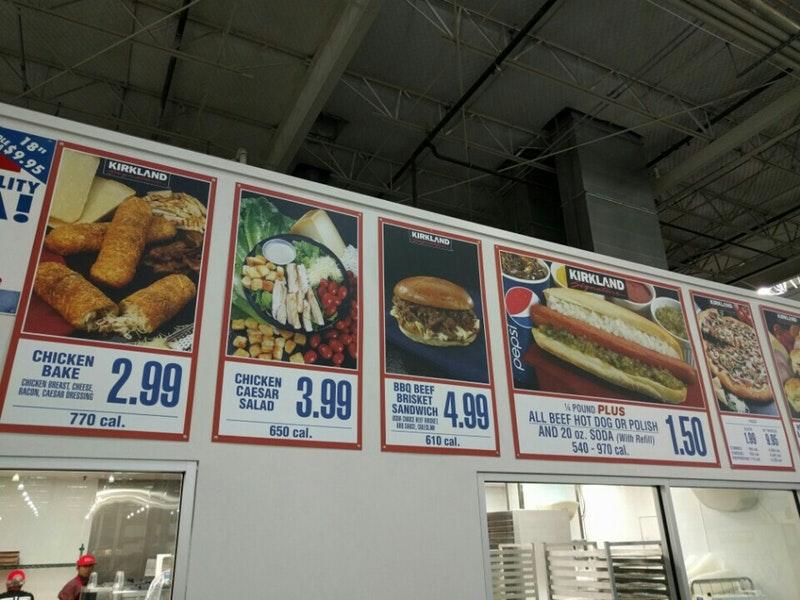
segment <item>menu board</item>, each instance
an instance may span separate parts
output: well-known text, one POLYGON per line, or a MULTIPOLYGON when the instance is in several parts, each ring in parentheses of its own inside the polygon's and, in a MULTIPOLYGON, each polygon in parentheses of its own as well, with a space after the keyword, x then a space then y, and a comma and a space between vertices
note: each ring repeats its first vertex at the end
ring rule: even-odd
POLYGON ((379 220, 379 261, 381 289, 380 316, 382 392, 382 449, 389 451, 426 452, 457 454, 499 455, 499 446, 486 315, 480 240, 382 218, 379 220))
POLYGON ((505 310, 504 334, 516 453, 521 458, 715 466, 719 465, 707 404, 695 362, 679 288, 508 247, 495 247, 499 290, 505 310))
POLYGON ((361 333, 359 307, 361 295, 361 213, 268 190, 237 185, 230 251, 224 334, 221 347, 213 441, 228 442, 350 448, 361 448, 361 333))
MULTIPOLYGON (((27 133, 0 127, 0 256, 5 257, 0 264, 0 315, 15 315, 24 281, 26 265, 24 261, 9 259, 18 256, 29 256, 40 214, 56 141, 27 133)), ((0 350, 4 350, 11 330, 11 322, 8 327, 0 326, 0 350)))
POLYGON ((721 418, 727 451, 733 468, 781 470, 793 470, 793 461, 786 434, 772 387, 749 305, 731 299, 703 293, 691 292, 706 365, 721 418))
POLYGON ((5 431, 186 440, 188 436, 202 300, 215 179, 166 166, 75 145, 59 142, 31 257, 0 390, 0 430, 5 431))
POLYGON ((780 393, 784 400, 784 405, 791 419, 796 438, 800 441, 800 314, 791 312, 783 309, 777 310, 761 306, 761 311, 765 327, 767 331, 773 362, 778 379, 780 393))

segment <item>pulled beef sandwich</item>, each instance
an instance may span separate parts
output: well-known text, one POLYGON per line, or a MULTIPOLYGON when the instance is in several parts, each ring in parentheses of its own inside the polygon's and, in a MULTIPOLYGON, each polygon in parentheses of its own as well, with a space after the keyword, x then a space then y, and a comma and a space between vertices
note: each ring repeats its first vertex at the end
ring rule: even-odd
POLYGON ((593 295, 579 290, 552 288, 544 291, 548 306, 536 305, 530 309, 534 322, 533 337, 539 347, 563 360, 613 384, 668 403, 678 404, 686 401, 688 385, 697 380, 695 369, 682 360, 682 348, 673 338, 653 322, 633 312, 593 295))
POLYGON ((426 276, 417 276, 401 280, 395 286, 393 292, 393 306, 390 314, 396 318, 401 332, 411 339, 419 343, 435 346, 466 346, 474 342, 480 329, 480 321, 475 314, 473 301, 468 293, 461 287, 447 280, 426 276))

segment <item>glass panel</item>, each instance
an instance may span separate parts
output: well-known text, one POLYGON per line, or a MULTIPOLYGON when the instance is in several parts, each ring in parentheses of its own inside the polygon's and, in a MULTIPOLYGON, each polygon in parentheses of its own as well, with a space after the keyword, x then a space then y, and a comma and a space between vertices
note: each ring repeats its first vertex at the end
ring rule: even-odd
POLYGON ((663 539, 660 513, 654 488, 647 487, 592 485, 510 483, 489 483, 485 486, 490 555, 494 600, 520 599, 565 600, 592 598, 602 600, 633 596, 661 600, 675 597, 670 568, 663 539))
POLYGON ((179 473, 89 472, 63 471, 0 471, 0 576, 3 582, 8 572, 18 564, 27 573, 23 590, 42 598, 55 598, 66 582, 76 576, 75 560, 82 554, 91 552, 96 558, 97 598, 111 597, 112 590, 123 590, 125 600, 144 599, 154 579, 165 581, 160 593, 152 597, 163 600, 171 597, 171 571, 176 548, 183 475, 179 473))
POLYGON ((771 600, 796 600, 800 595, 800 571, 797 567, 800 554, 800 518, 792 492, 776 490, 746 490, 691 488, 670 488, 674 507, 682 553, 693 598, 716 599, 760 598, 771 600))

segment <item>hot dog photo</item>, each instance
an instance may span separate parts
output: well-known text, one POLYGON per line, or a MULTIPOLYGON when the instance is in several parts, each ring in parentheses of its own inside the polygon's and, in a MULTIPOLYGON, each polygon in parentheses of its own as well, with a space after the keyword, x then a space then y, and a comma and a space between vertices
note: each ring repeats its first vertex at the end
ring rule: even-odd
POLYGON ((144 346, 187 352, 192 349, 198 289, 206 240, 207 218, 211 184, 168 168, 96 154, 86 150, 65 146, 57 161, 45 232, 33 279, 33 289, 23 327, 25 332, 144 346))
POLYGON ((479 246, 475 243, 437 232, 385 222, 381 225, 383 290, 384 355, 386 373, 481 383, 490 383, 482 291, 479 246))
POLYGON ((704 408, 705 404, 687 330, 685 312, 677 289, 597 269, 591 266, 562 262, 549 257, 497 248, 496 260, 505 314, 508 363, 514 389, 601 399, 611 399, 704 408))

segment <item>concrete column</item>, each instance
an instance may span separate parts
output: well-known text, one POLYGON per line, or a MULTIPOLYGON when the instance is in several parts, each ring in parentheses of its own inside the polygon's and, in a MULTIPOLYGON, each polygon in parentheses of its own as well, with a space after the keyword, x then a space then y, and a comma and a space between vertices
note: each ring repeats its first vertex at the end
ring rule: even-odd
POLYGON ((548 127, 552 140, 557 142, 555 148, 573 148, 555 157, 555 161, 568 245, 660 268, 668 267, 654 202, 655 195, 645 165, 646 160, 640 137, 629 132, 586 145, 581 144, 619 132, 621 128, 609 123, 589 118, 581 112, 566 108, 552 120, 548 127))

